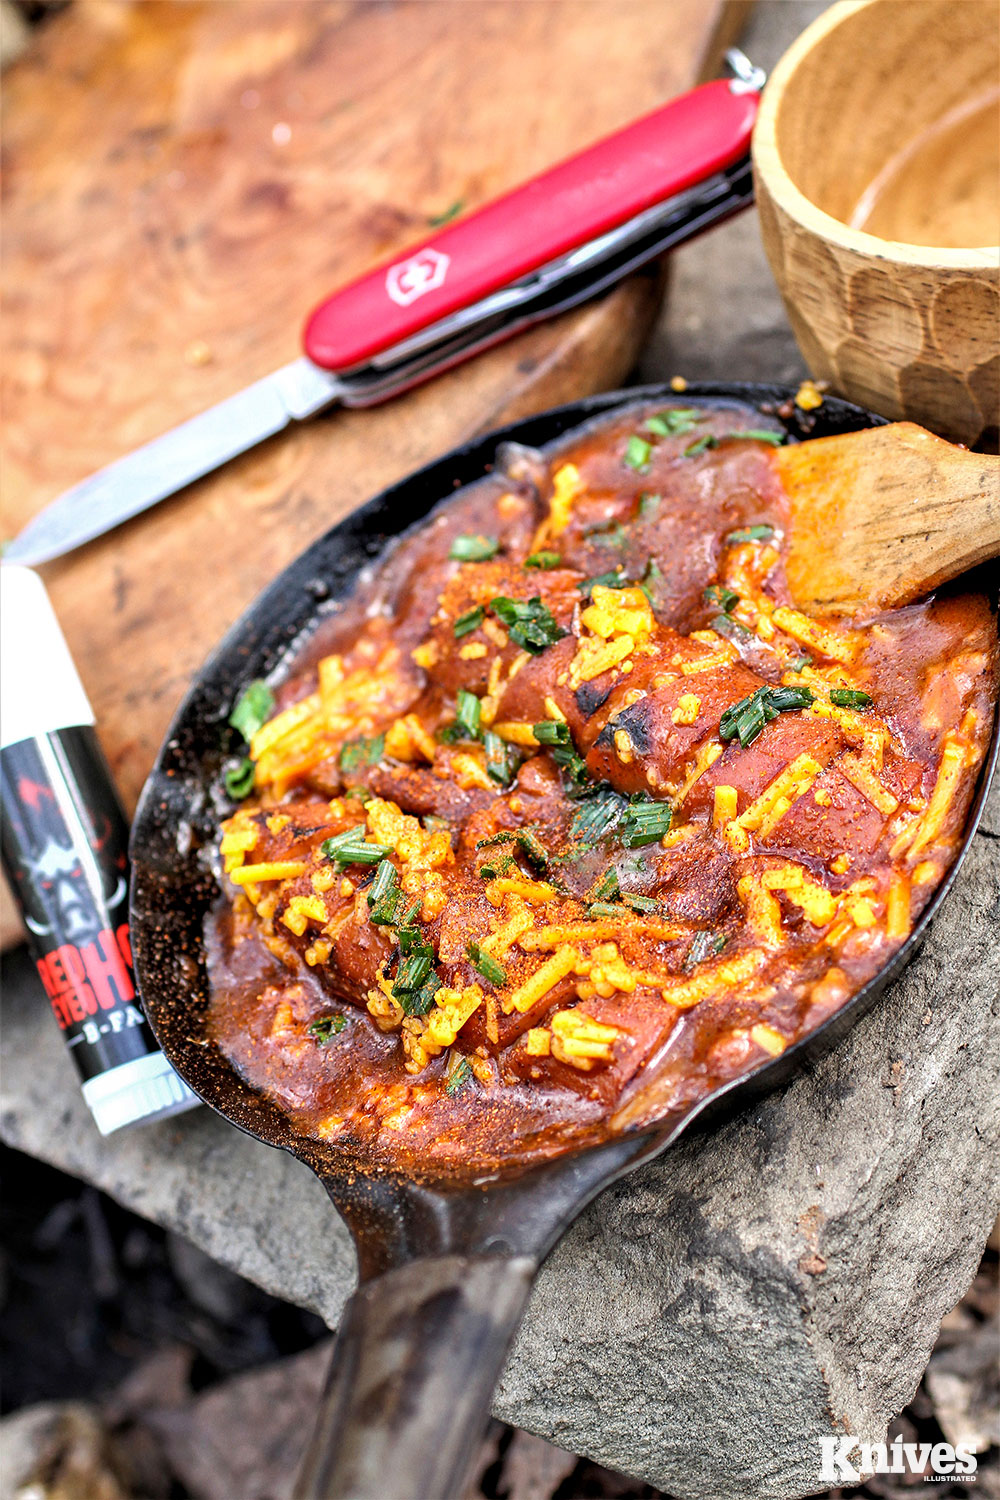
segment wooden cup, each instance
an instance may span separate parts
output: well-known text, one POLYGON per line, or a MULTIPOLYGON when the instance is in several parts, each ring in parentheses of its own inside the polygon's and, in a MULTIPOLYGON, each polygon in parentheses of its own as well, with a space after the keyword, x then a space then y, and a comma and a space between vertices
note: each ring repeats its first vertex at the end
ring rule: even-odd
POLYGON ((765 89, 753 146, 756 188, 764 245, 800 348, 814 377, 829 382, 833 390, 892 419, 910 419, 954 441, 996 448, 1000 392, 1000 157, 997 116, 1000 93, 1000 7, 992 0, 840 0, 811 25, 782 58, 765 89))

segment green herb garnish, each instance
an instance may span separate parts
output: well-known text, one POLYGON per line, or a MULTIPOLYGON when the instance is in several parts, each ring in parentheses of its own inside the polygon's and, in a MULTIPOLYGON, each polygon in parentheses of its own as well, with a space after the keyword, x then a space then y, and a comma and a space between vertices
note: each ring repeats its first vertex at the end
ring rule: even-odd
POLYGON ((625 799, 611 788, 601 787, 581 804, 573 819, 570 831, 571 838, 597 841, 615 826, 621 817, 626 805, 625 799))
POLYGON ((721 635, 731 640, 738 645, 747 645, 752 642, 759 642, 759 638, 747 627, 727 614, 719 614, 710 623, 711 628, 721 635))
POLYGON ((544 550, 529 555, 525 560, 524 567, 530 569, 552 570, 558 568, 562 562, 562 557, 557 552, 544 550))
POLYGON ((873 701, 870 695, 861 690, 836 688, 830 690, 829 697, 831 703, 840 707, 854 709, 863 709, 869 707, 873 701))
POLYGON ((449 1070, 445 1087, 446 1093, 452 1097, 459 1093, 466 1084, 470 1082, 473 1076, 471 1065, 465 1056, 459 1056, 453 1067, 449 1061, 449 1070))
POLYGON ((574 746, 568 724, 560 720, 547 720, 536 723, 532 726, 532 732, 539 743, 549 749, 556 765, 568 773, 570 780, 578 786, 582 785, 589 779, 584 761, 574 746))
POLYGON ((600 587, 620 588, 628 582, 623 567, 620 566, 614 570, 581 581, 577 586, 579 590, 589 596, 595 587, 600 587))
POLYGON ((483 976, 487 981, 496 987, 505 985, 507 981, 507 973, 503 966, 488 954, 484 952, 479 944, 475 942, 470 942, 466 950, 468 959, 477 972, 483 976))
POLYGON ((516 751, 499 736, 492 731, 486 731, 483 737, 483 742, 486 753, 486 771, 488 776, 502 786, 509 786, 513 780, 519 765, 519 759, 516 751))
POLYGON ((715 606, 727 615, 739 600, 739 595, 734 591, 722 585, 714 585, 704 589, 703 598, 707 604, 715 606))
POLYGON ((720 933, 705 930, 696 934, 689 949, 683 965, 685 971, 689 971, 708 958, 717 955, 726 945, 727 939, 725 935, 720 933))
POLYGON ((499 550, 499 544, 496 538, 480 535, 460 535, 453 540, 449 552, 449 557, 453 560, 464 562, 486 561, 492 559, 499 550))
POLYGON ((657 842, 670 830, 672 810, 668 802, 654 800, 641 795, 630 798, 622 826, 621 841, 627 848, 637 848, 657 842))
POLYGON ((638 912, 647 914, 656 913, 659 909, 659 904, 654 898, 639 894, 623 892, 621 898, 630 908, 638 912))
POLYGON ((421 951, 407 956, 401 963, 391 991, 393 998, 413 994, 421 990, 431 971, 433 958, 431 954, 421 951))
POLYGON ((660 437, 681 436, 693 430, 697 422, 704 420, 704 415, 694 409, 667 409, 645 420, 643 425, 651 432, 660 437))
POLYGON ((724 443, 743 440, 757 441, 779 446, 785 442, 785 433, 762 429, 748 429, 740 431, 734 431, 713 435, 705 435, 684 449, 683 457, 695 457, 710 449, 715 449, 724 443))
POLYGON ((501 830, 495 834, 477 841, 475 848, 480 849, 514 842, 516 835, 512 830, 501 830))
POLYGON ((228 723, 249 743, 272 713, 275 705, 274 695, 265 681, 257 678, 247 686, 240 696, 229 717, 228 723))
POLYGON ((764 523, 733 531, 724 538, 726 545, 767 540, 773 536, 775 528, 769 524, 764 523))
POLYGON ((490 601, 489 608, 508 627, 510 639, 533 654, 538 654, 565 636, 566 632, 556 623, 550 611, 538 595, 527 601, 517 601, 505 596, 496 596, 490 601))
POLYGON ((620 906, 605 902, 593 902, 588 905, 586 909, 587 918, 598 918, 605 917, 618 918, 622 915, 620 906))
POLYGON ((333 861, 339 869, 355 863, 377 864, 392 852, 390 846, 367 842, 365 838, 365 824, 360 824, 353 828, 323 841, 320 846, 320 851, 324 857, 333 861))
POLYGON ((744 749, 757 738, 767 723, 777 717, 779 713, 806 709, 812 704, 814 695, 807 687, 774 687, 766 685, 727 708, 721 717, 719 730, 720 738, 725 741, 737 738, 744 749))
POLYGON ((655 559, 649 558, 642 577, 638 585, 652 607, 655 603, 654 594, 658 591, 659 585, 663 583, 664 576, 655 559))
POLYGON ((549 864, 549 856, 548 852, 535 832, 528 827, 517 831, 516 842, 528 861, 536 871, 545 871, 549 864))
POLYGON ((459 616, 455 621, 453 631, 455 638, 460 638, 478 628, 482 623, 485 617, 485 607, 481 605, 473 608, 459 616))
POLYGON ((319 1045, 325 1045, 346 1028, 346 1018, 341 1014, 335 1013, 328 1016, 321 1017, 309 1025, 308 1033, 315 1038, 319 1045))
POLYGON ((567 746, 572 743, 569 726, 565 721, 550 719, 533 724, 532 733, 539 744, 546 746, 567 746))
POLYGON ((255 763, 248 755, 234 766, 230 767, 224 774, 224 784, 227 794, 234 800, 244 800, 253 789, 255 778, 255 763))
POLYGON ((397 997, 393 989, 394 998, 397 998, 404 1013, 409 1016, 425 1016, 434 1004, 436 993, 442 986, 442 982, 435 972, 431 972, 426 981, 418 990, 404 992, 397 997))
POLYGON ((593 900, 597 902, 617 900, 620 896, 620 886, 617 871, 614 866, 610 866, 602 875, 593 890, 593 900))
POLYGON ((341 771, 345 773, 353 772, 364 766, 373 766, 378 764, 384 753, 385 738, 383 734, 370 738, 360 737, 345 743, 340 753, 339 762, 341 771))
POLYGON ((367 901, 369 908, 369 919, 374 925, 389 926, 393 924, 396 918, 401 892, 399 888, 396 868, 388 859, 384 859, 379 865, 373 882, 367 893, 367 901))
POLYGON ((481 703, 479 698, 473 693, 465 689, 459 689, 456 702, 456 723, 461 737, 469 739, 477 739, 480 733, 481 703))
POLYGON ((652 444, 636 435, 629 436, 623 459, 625 465, 641 473, 647 471, 652 451, 652 444))

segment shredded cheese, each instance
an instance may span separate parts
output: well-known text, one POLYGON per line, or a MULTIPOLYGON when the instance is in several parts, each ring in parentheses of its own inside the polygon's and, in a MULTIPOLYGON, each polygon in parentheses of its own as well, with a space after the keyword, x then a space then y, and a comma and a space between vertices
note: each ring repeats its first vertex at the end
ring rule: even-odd
POLYGON ((305 873, 307 867, 304 861, 275 861, 243 866, 230 872, 230 878, 234 884, 245 885, 250 882, 254 883, 294 879, 305 873))
POLYGON ((511 993, 505 1007, 523 1013, 529 1010, 566 976, 573 972, 579 960, 579 954, 575 947, 567 944, 560 947, 523 983, 511 993))

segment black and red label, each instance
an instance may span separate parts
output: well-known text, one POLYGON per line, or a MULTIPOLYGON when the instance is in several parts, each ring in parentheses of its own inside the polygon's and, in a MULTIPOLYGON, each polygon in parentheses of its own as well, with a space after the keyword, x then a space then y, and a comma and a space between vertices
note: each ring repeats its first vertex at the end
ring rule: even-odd
POLYGON ((2 860, 21 907, 35 964, 56 1019, 85 1080, 158 1049, 137 1002, 127 921, 127 826, 93 730, 77 726, 19 742, 0 750, 0 802, 3 811, 2 860))

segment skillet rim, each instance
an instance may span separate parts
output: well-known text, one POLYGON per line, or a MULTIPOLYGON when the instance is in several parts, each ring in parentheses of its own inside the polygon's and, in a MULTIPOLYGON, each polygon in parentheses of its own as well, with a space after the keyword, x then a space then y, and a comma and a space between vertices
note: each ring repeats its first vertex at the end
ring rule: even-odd
MULTIPOLYGON (((373 495, 314 540, 261 591, 204 660, 176 710, 139 799, 129 843, 132 868, 129 915, 138 992, 154 1035, 175 1069, 209 1107, 239 1129, 306 1162, 324 1181, 343 1173, 421 1182, 440 1192, 474 1187, 470 1177, 427 1176, 299 1135, 278 1105, 253 1091, 209 1039, 189 1036, 190 1016, 207 1005, 204 965, 203 916, 219 887, 195 847, 194 833, 214 830, 233 805, 219 790, 228 715, 240 686, 256 676, 272 677, 353 586, 359 573, 441 502, 491 471, 497 447, 508 442, 546 447, 617 409, 654 400, 747 405, 782 422, 794 441, 888 424, 886 418, 831 396, 813 413, 779 417, 777 408, 793 402, 794 389, 767 382, 690 382, 681 393, 662 383, 601 393, 529 416, 467 441, 373 495), (179 927, 170 918, 193 900, 198 916, 194 955, 189 942, 192 924, 179 927), (178 991, 187 991, 183 1011, 178 1013, 178 991), (197 766, 190 765, 190 752, 200 745, 197 766), (193 778, 195 794, 178 796, 193 778)), ((865 1014, 920 949, 930 925, 952 887, 980 824, 1000 750, 1000 698, 956 858, 903 944, 864 986, 824 1023, 779 1056, 730 1081, 678 1118, 669 1115, 595 1144, 574 1147, 552 1159, 491 1174, 489 1182, 509 1183, 617 1144, 632 1142, 638 1155, 656 1154, 688 1129, 712 1126, 777 1088, 828 1050, 865 1014)))

